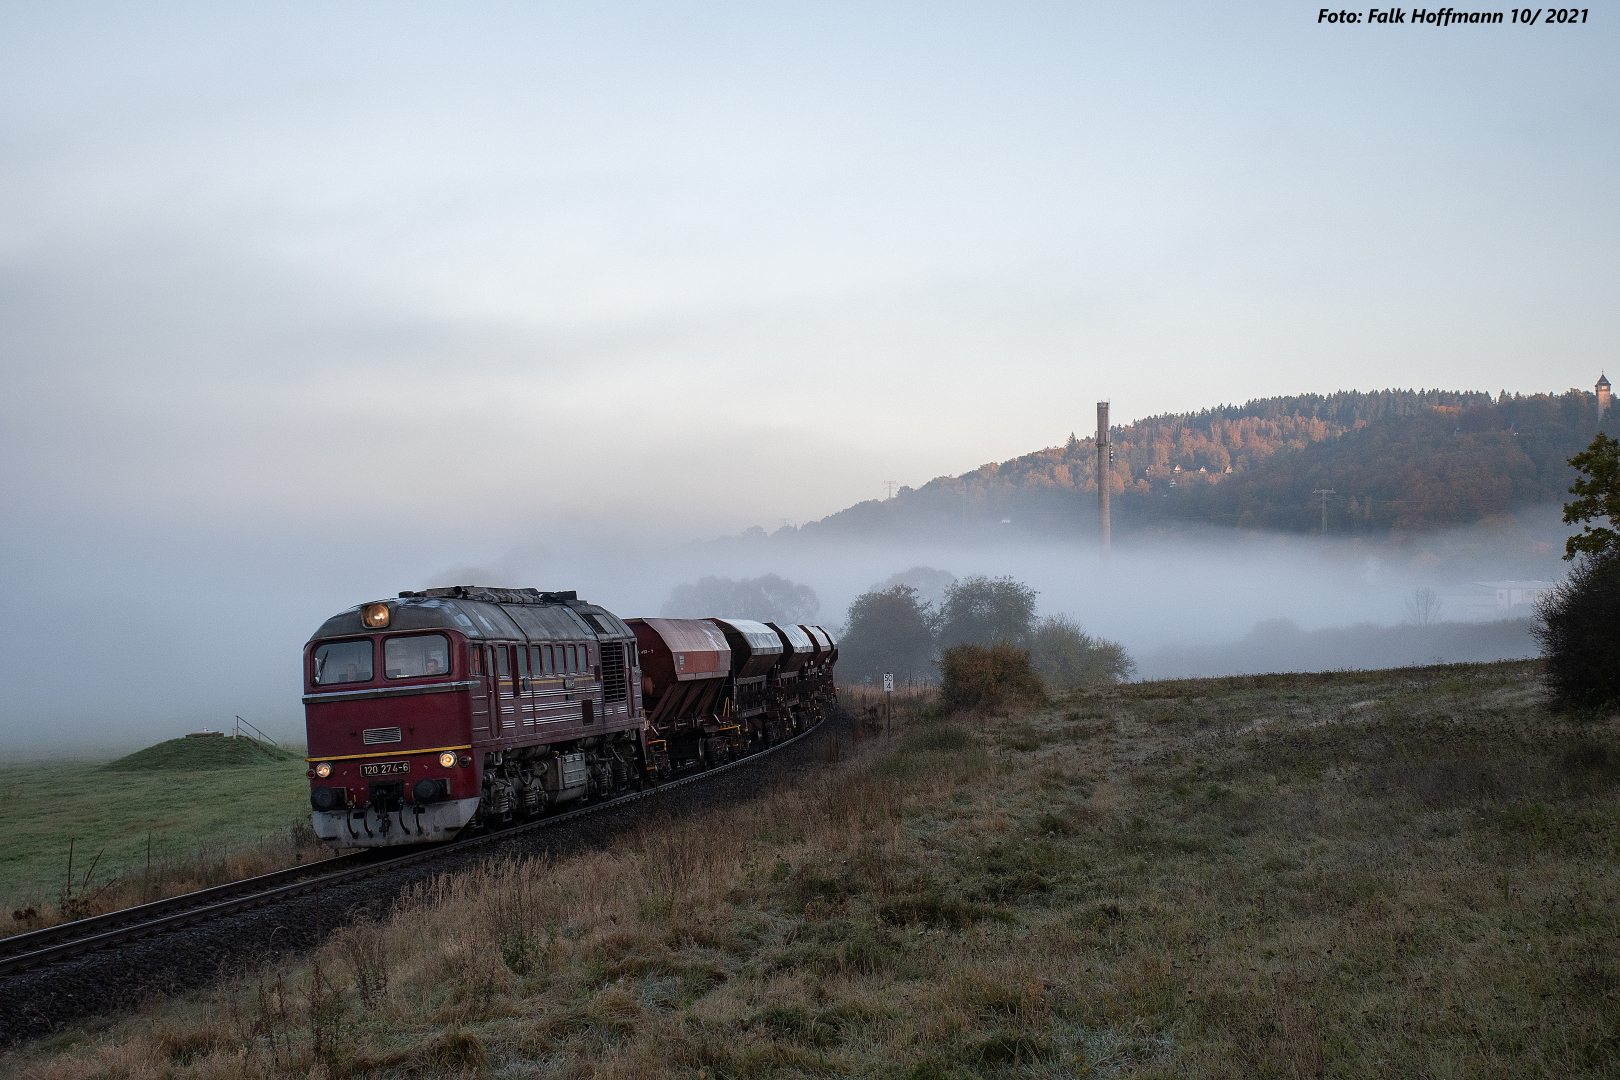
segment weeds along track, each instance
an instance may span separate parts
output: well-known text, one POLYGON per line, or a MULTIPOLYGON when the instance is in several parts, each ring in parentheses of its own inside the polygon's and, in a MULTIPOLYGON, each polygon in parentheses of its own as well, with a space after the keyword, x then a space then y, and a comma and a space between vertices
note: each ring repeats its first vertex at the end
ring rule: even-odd
POLYGON ((67 1022, 131 1007, 155 993, 170 993, 202 985, 243 966, 318 945, 334 930, 385 915, 402 890, 420 881, 510 856, 549 855, 600 847, 658 817, 683 816, 749 797, 822 759, 818 751, 851 735, 854 718, 840 707, 830 719, 771 749, 643 791, 503 830, 400 855, 363 851, 0 940, 0 1045, 48 1034, 67 1022))

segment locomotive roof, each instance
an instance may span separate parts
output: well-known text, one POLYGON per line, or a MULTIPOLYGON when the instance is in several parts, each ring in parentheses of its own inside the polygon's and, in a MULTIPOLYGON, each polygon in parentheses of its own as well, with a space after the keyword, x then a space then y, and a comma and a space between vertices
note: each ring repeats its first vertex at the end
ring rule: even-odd
MULTIPOLYGON (((387 630, 453 629, 474 638, 540 641, 592 638, 609 641, 634 641, 634 633, 620 618, 600 606, 578 600, 575 592, 544 592, 533 589, 499 589, 461 586, 416 592, 402 592, 397 599, 383 601, 391 610, 387 630)), ((358 605, 325 621, 311 639, 347 636, 373 632, 363 624, 360 612, 365 605, 358 605)))

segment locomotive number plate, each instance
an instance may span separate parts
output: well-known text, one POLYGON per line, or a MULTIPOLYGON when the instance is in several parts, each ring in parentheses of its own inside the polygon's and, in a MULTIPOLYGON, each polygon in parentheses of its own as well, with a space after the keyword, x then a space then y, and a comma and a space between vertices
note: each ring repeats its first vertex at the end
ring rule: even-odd
POLYGON ((362 776, 376 776, 408 773, 410 770, 409 761, 396 761, 394 762, 368 763, 361 766, 360 771, 362 776))

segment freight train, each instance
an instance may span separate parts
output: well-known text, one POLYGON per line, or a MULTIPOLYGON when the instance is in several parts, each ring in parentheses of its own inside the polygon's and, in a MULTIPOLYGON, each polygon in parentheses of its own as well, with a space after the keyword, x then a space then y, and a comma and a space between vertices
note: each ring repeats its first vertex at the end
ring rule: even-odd
POLYGON ((783 741, 823 720, 836 705, 837 640, 822 626, 727 619, 621 618, 575 593, 461 586, 400 593, 397 598, 360 604, 325 621, 306 645, 303 666, 313 825, 318 838, 337 849, 440 842, 647 786, 681 771, 709 768, 783 741))

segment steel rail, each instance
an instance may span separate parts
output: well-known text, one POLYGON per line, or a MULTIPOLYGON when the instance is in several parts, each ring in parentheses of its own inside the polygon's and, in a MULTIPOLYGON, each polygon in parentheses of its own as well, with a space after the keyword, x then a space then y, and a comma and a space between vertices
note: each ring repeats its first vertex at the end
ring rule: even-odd
POLYGON ((171 898, 0 940, 0 949, 10 945, 8 954, 0 958, 0 978, 120 944, 314 892, 336 884, 353 881, 506 840, 525 833, 555 826, 716 776, 725 771, 760 760, 809 736, 825 724, 824 720, 783 742, 724 764, 605 801, 527 823, 438 844, 393 857, 377 858, 374 848, 171 898))
POLYGON ((8 958, 36 951, 59 941, 89 938, 132 922, 140 922, 162 915, 215 904, 231 897, 264 890, 312 876, 326 876, 358 864, 378 861, 378 851, 369 849, 349 853, 183 894, 0 939, 0 966, 8 958))

